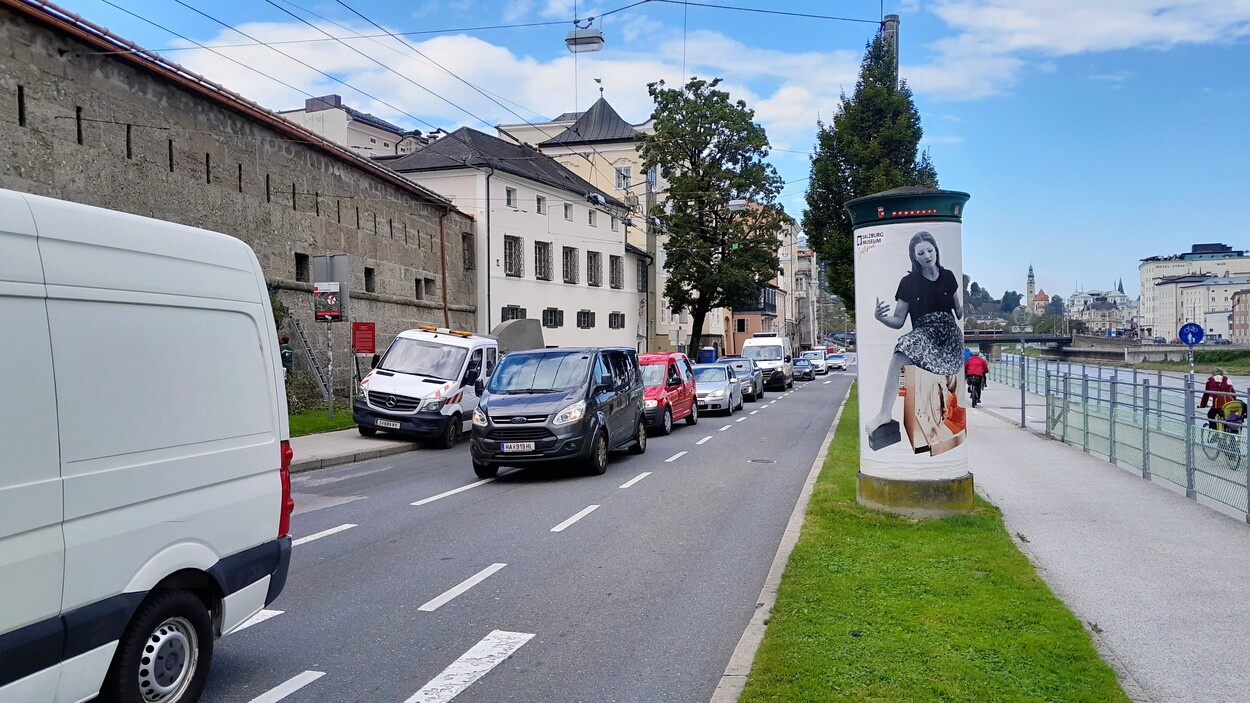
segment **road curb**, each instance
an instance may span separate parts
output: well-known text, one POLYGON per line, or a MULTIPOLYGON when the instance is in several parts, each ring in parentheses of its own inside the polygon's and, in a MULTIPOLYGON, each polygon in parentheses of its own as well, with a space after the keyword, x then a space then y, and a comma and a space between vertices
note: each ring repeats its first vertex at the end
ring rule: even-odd
POLYGON ((736 647, 722 676, 711 698, 710 703, 735 703, 742 694, 755 657, 765 633, 767 621, 775 604, 777 591, 788 560, 798 540, 814 486, 826 458, 849 396, 849 385, 847 390, 805 482, 784 532, 776 554, 757 602, 755 611, 736 647))
POLYGON ((290 473, 299 473, 317 470, 387 456, 420 450, 420 445, 414 444, 410 446, 396 446, 303 460, 293 461, 289 469, 290 473))

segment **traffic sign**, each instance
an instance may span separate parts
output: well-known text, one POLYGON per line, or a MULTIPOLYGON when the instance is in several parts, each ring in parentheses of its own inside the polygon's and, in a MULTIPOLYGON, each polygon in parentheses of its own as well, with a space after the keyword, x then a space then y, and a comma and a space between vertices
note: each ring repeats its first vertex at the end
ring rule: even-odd
POLYGON ((1191 346, 1196 345, 1201 343, 1205 334, 1203 329, 1199 324, 1193 323, 1186 323, 1179 329, 1178 336, 1182 343, 1191 346))

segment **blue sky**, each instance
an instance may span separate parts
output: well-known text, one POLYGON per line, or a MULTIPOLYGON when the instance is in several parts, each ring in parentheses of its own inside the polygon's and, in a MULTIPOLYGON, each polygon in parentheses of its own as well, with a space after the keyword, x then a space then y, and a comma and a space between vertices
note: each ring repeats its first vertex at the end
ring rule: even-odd
MULTIPOLYGON (((1139 258, 1187 250, 1193 242, 1221 241, 1241 248, 1250 246, 1244 211, 1250 207, 1250 74, 1250 0, 886 0, 708 0, 720 4, 870 20, 853 22, 767 15, 653 0, 614 13, 637 0, 577 1, 541 0, 342 1, 392 32, 435 32, 405 38, 415 48, 529 120, 586 108, 597 96, 600 77, 606 96, 627 121, 643 122, 651 112, 645 84, 658 79, 678 84, 683 76, 722 77, 729 92, 755 109, 774 145, 773 161, 787 182, 782 201, 791 214, 801 214, 817 118, 830 119, 842 90, 852 91, 862 53, 882 11, 901 15, 901 73, 912 87, 942 186, 972 193, 964 224, 965 271, 996 295, 1009 288, 1023 291, 1027 266, 1034 265, 1040 288, 1066 296, 1076 288, 1109 288, 1121 277, 1129 295, 1137 295, 1139 258), (573 56, 562 41, 574 16, 597 15, 607 43, 603 52, 573 56), (542 26, 451 32, 441 30, 518 23, 556 23, 542 26)), ((338 84, 260 45, 218 51, 311 94, 340 93, 348 103, 408 127, 480 128, 521 119, 387 37, 349 43, 408 78, 387 70, 335 41, 305 42, 324 35, 262 0, 180 0, 265 42, 294 41, 279 48, 349 84, 338 84), (448 98, 457 108, 415 85, 448 98)), ((273 109, 297 108, 306 96, 208 51, 167 51, 166 56, 273 109)), ((238 44, 250 41, 172 0, 109 0, 116 5, 203 44, 238 44)), ((176 49, 190 44, 101 0, 61 0, 62 5, 150 49, 176 49)), ((272 0, 339 37, 380 32, 335 0, 272 0)))

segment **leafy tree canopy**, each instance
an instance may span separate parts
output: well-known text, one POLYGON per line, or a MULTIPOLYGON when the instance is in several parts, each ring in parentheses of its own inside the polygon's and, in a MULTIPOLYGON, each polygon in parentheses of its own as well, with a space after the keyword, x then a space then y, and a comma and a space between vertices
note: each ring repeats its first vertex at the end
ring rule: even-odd
POLYGON ((854 92, 850 97, 843 94, 831 126, 818 121, 818 140, 813 157, 802 225, 811 245, 828 265, 830 290, 845 300, 850 310, 854 311, 854 267, 851 221, 843 206, 850 200, 902 186, 938 187, 938 178, 927 152, 919 153, 919 143, 923 134, 919 115, 906 82, 898 82, 893 55, 881 31, 867 46, 854 92))
POLYGON ((1015 310, 1020 304, 1023 297, 1021 293, 1010 290, 1004 293, 1001 304, 1000 309, 1003 312, 1009 313, 1015 310))
POLYGON ((645 169, 655 168, 669 182, 667 207, 657 207, 652 213, 667 236, 665 268, 669 275, 664 293, 674 311, 690 310, 692 318, 691 348, 698 349, 706 313, 717 307, 751 307, 759 298, 762 288, 778 274, 779 230, 793 221, 775 201, 784 183, 772 165, 766 162, 770 146, 764 129, 754 121, 754 113, 743 100, 731 101, 729 93, 718 89, 720 78, 708 81, 693 77, 683 88, 668 88, 662 80, 647 86, 654 103, 654 133, 638 137, 645 169), (727 209, 729 200, 746 200, 750 206, 738 212, 727 209))

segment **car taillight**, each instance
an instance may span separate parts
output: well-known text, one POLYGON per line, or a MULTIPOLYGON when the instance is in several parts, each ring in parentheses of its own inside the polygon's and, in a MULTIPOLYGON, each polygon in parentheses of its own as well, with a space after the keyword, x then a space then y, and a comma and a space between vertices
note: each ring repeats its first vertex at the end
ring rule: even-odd
POLYGON ((282 488, 280 519, 278 533, 278 537, 289 535, 291 518, 295 506, 291 490, 290 467, 293 456, 293 451, 288 440, 282 440, 281 445, 281 465, 280 472, 282 488))

